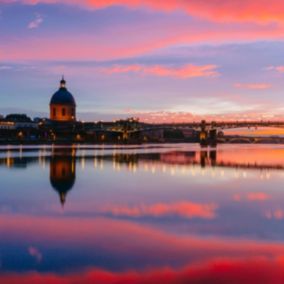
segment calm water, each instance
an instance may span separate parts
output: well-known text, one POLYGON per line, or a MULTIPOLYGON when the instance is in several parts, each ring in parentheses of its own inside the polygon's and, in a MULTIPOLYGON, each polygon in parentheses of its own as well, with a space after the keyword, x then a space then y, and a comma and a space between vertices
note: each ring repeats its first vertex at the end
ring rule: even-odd
POLYGON ((198 145, 158 145, 118 147, 105 146, 64 148, 40 147, 0 147, 0 283, 187 283, 247 283, 283 283, 284 279, 284 146, 256 145, 224 145, 212 150, 201 150, 198 145))

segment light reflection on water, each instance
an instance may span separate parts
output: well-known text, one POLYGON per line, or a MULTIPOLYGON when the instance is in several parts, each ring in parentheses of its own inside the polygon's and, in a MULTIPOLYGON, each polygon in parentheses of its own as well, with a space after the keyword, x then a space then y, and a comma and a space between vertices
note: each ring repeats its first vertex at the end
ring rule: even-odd
POLYGON ((263 265, 262 271, 275 276, 268 267, 283 269, 281 260, 284 256, 283 234, 284 204, 283 180, 284 176, 284 147, 267 145, 223 145, 215 149, 200 149, 198 145, 176 145, 120 146, 27 147, 0 147, 0 171, 1 177, 0 200, 0 246, 1 268, 0 279, 7 281, 26 279, 27 283, 32 283, 30 273, 37 270, 40 281, 46 281, 51 274, 56 281, 73 281, 76 277, 98 279, 107 272, 113 276, 112 281, 104 283, 128 282, 129 271, 137 271, 131 283, 150 283, 164 277, 164 268, 168 267, 175 284, 181 278, 187 281, 202 277, 217 277, 210 267, 224 266, 224 258, 228 269, 227 279, 236 278, 232 271, 263 265))

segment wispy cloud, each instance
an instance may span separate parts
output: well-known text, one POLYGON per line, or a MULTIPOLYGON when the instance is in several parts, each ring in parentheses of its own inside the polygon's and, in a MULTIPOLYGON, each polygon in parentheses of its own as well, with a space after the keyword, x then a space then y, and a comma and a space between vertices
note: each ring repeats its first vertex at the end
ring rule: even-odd
POLYGON ((234 84, 234 87, 240 89, 257 90, 264 90, 269 89, 273 86, 271 84, 263 83, 238 83, 234 84))
POLYGON ((5 65, 1 65, 3 66, 0 66, 0 71, 9 70, 13 69, 12 68, 12 66, 5 65))
POLYGON ((214 65, 210 65, 198 66, 189 64, 181 67, 170 67, 159 65, 150 66, 136 65, 117 65, 110 67, 101 69, 102 71, 109 74, 124 73, 138 73, 146 75, 152 75, 162 77, 174 77, 184 79, 199 77, 215 77, 221 74, 216 70, 218 66, 214 65))
POLYGON ((266 68, 268 71, 275 71, 279 73, 284 73, 284 66, 280 66, 282 65, 278 66, 270 66, 266 68))
POLYGON ((43 21, 43 17, 39 14, 38 13, 35 15, 35 19, 28 24, 28 28, 31 29, 35 29, 39 27, 42 23, 43 21))

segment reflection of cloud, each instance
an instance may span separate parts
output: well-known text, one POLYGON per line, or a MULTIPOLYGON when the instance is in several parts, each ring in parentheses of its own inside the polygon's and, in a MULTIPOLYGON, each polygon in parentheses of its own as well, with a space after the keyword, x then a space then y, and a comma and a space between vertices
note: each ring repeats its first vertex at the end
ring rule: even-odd
POLYGON ((194 259, 205 259, 209 256, 249 257, 253 251, 255 256, 259 256, 264 255, 268 257, 275 256, 284 255, 284 245, 280 243, 276 243, 264 241, 252 240, 226 239, 218 237, 205 239, 197 235, 178 235, 149 226, 133 222, 106 218, 102 218, 58 217, 54 218, 48 217, 42 217, 0 214, 0 234, 3 239, 13 236, 17 236, 16 241, 18 246, 22 243, 30 242, 39 244, 39 246, 49 243, 51 248, 67 245, 71 251, 73 246, 83 248, 87 248, 91 251, 103 248, 108 251, 112 251, 112 256, 119 256, 124 255, 128 258, 137 257, 138 254, 149 262, 151 260, 156 262, 171 258, 181 261, 188 261, 194 259), (117 244, 118 240, 125 240, 118 247, 117 244))
POLYGON ((42 255, 40 251, 35 247, 32 246, 28 248, 28 251, 31 256, 34 257, 37 262, 41 262, 42 260, 42 255))
POLYGON ((8 274, 0 276, 0 283, 16 284, 21 283, 27 284, 50 283, 62 283, 69 284, 82 283, 86 284, 97 283, 113 284, 118 283, 144 284, 149 283, 177 284, 192 283, 190 284, 205 283, 212 284, 216 283, 221 284, 230 283, 235 284, 239 283, 246 284, 256 283, 261 284, 271 284, 284 283, 284 276, 283 272, 284 266, 284 262, 280 259, 274 260, 270 260, 263 258, 259 258, 235 260, 229 258, 221 260, 212 260, 212 261, 189 266, 181 269, 165 268, 157 268, 146 271, 113 272, 95 268, 83 273, 78 273, 62 276, 54 274, 42 274, 38 273, 18 274, 8 274))
POLYGON ((283 220, 284 218, 284 210, 280 209, 275 210, 273 212, 273 210, 265 212, 265 217, 268 219, 283 220))
POLYGON ((250 201, 264 201, 270 199, 270 196, 268 194, 259 192, 260 193, 250 193, 247 195, 247 199, 250 201))
POLYGON ((216 213, 217 206, 214 204, 203 204, 187 202, 180 202, 176 203, 168 204, 164 203, 160 203, 152 205, 143 205, 131 207, 125 206, 110 206, 101 210, 105 213, 109 213, 116 216, 133 217, 147 217, 145 216, 154 217, 177 216, 189 219, 196 218, 212 219, 215 217, 216 213))
POLYGON ((236 201, 238 202, 243 200, 248 201, 265 201, 271 198, 270 197, 268 194, 260 192, 253 192, 251 193, 245 194, 243 195, 239 194, 235 194, 233 197, 234 201, 236 201))

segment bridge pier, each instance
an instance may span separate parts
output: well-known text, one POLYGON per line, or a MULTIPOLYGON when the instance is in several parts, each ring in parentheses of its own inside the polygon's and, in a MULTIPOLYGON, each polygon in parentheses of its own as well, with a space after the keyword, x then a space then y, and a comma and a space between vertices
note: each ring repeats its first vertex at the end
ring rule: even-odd
POLYGON ((212 147, 216 147, 217 145, 217 129, 210 129, 209 132, 209 145, 212 147))
POLYGON ((212 147, 216 147, 217 145, 217 132, 216 123, 214 122, 211 123, 210 128, 211 129, 207 129, 207 125, 205 120, 202 120, 201 125, 201 130, 199 134, 199 142, 201 146, 202 147, 206 147, 210 145, 212 147))
POLYGON ((202 120, 201 125, 201 130, 199 134, 199 142, 202 147, 207 147, 208 145, 208 132, 206 128, 206 121, 204 120, 202 120))

